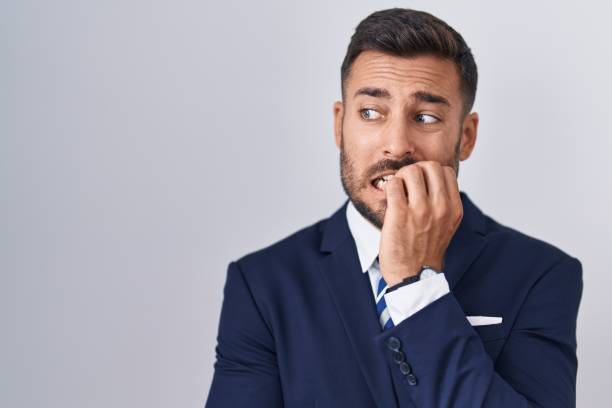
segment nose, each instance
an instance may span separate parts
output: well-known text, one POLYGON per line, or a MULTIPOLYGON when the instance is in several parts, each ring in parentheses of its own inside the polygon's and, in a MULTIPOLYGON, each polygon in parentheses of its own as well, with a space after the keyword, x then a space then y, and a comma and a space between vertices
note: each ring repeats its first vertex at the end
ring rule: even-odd
POLYGON ((410 133, 409 127, 406 122, 406 118, 402 117, 390 122, 386 129, 384 129, 382 134, 383 140, 384 156, 389 159, 399 160, 407 156, 414 157, 416 148, 413 138, 410 133))

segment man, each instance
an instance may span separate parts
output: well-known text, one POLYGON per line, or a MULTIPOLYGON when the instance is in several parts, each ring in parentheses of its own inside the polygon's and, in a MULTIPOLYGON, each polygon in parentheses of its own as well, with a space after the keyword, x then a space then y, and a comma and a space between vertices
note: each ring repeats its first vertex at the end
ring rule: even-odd
POLYGON ((504 226, 483 213, 457 186, 459 162, 468 159, 476 143, 478 114, 471 111, 476 93, 477 71, 473 56, 461 36, 444 22, 427 13, 406 9, 391 9, 373 13, 357 26, 341 68, 342 100, 334 104, 335 139, 340 151, 342 184, 349 198, 334 214, 278 242, 229 264, 216 348, 217 360, 206 407, 533 407, 575 407, 576 357, 576 319, 582 291, 582 263, 551 245, 504 226))

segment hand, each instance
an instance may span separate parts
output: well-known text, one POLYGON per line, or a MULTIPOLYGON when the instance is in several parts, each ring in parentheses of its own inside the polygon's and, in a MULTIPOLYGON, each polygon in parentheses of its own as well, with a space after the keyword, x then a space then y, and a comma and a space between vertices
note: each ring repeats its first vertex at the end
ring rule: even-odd
POLYGON ((445 252, 463 216, 463 207, 461 202, 455 170, 451 167, 442 165, 434 161, 421 161, 401 168, 383 186, 388 201, 382 229, 379 253, 380 272, 389 286, 393 286, 408 277, 416 275, 423 264, 427 264, 441 271, 445 252))

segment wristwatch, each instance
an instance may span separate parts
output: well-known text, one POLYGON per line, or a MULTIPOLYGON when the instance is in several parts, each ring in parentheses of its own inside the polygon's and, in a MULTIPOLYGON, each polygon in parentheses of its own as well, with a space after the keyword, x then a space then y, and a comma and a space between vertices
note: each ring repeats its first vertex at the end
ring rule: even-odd
POLYGON ((435 269, 429 265, 424 264, 416 275, 410 276, 404 279, 400 282, 392 286, 387 288, 386 293, 387 293, 396 289, 403 286, 408 285, 415 282, 423 280, 444 272, 435 269))

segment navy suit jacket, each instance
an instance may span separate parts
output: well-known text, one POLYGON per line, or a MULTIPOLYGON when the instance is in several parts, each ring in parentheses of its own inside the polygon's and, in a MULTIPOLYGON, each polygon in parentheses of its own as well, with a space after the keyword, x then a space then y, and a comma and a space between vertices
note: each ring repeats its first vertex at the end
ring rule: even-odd
POLYGON ((446 251, 445 272, 451 291, 390 329, 383 331, 379 324, 368 275, 361 272, 355 243, 348 227, 345 211, 348 200, 330 217, 298 231, 274 244, 229 263, 218 332, 214 376, 206 404, 206 408, 227 407, 273 408, 278 407, 381 408, 404 407, 549 407, 553 408, 574 407, 577 366, 575 333, 577 316, 582 290, 582 266, 580 261, 553 246, 500 224, 483 212, 461 191, 464 216, 446 251), (502 316, 502 324, 473 326, 465 319, 468 315, 502 316), (414 380, 409 382, 406 367, 410 368, 414 380), (397 359, 406 361, 403 373, 397 359))

